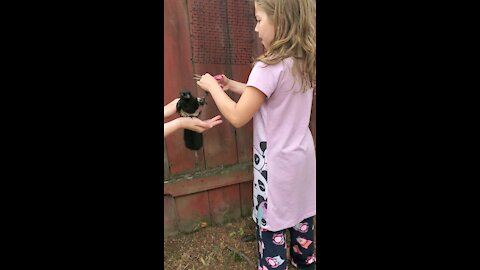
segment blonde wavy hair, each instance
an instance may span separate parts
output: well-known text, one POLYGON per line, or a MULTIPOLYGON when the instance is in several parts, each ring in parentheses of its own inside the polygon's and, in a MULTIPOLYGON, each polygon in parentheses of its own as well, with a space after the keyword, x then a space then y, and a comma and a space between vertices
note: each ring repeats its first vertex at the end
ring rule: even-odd
POLYGON ((265 53, 255 59, 255 62, 260 61, 266 64, 275 64, 289 57, 293 57, 294 61, 293 70, 294 75, 302 81, 302 91, 304 92, 310 87, 315 88, 316 84, 316 4, 315 0, 254 0, 258 7, 262 9, 273 23, 275 30, 275 34, 270 47, 265 53))

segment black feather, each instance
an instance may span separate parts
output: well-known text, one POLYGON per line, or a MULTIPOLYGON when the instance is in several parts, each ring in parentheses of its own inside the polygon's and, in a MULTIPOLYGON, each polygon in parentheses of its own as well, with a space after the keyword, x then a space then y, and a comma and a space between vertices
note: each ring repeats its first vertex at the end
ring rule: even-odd
POLYGON ((192 96, 190 92, 188 91, 182 91, 180 94, 180 99, 178 103, 177 104, 177 113, 178 113, 182 116, 199 116, 195 114, 198 109, 200 105, 197 98, 192 96))
POLYGON ((203 145, 203 135, 194 131, 186 129, 184 129, 184 137, 185 145, 188 149, 193 150, 200 150, 203 145))
MULTIPOLYGON (((197 117, 201 114, 200 106, 203 106, 205 103, 204 99, 195 97, 187 90, 183 90, 180 94, 180 99, 176 105, 176 109, 178 114, 183 117, 197 117)), ((203 135, 192 130, 184 129, 184 137, 185 145, 188 149, 193 150, 199 150, 203 145, 203 135)))

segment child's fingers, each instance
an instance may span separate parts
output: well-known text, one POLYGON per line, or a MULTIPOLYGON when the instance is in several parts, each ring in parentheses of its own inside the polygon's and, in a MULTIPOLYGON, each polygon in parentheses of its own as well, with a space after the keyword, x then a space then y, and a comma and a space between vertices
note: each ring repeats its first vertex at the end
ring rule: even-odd
POLYGON ((213 128, 215 126, 222 123, 221 116, 219 115, 216 116, 210 119, 203 121, 200 120, 202 123, 201 127, 207 129, 213 128))
POLYGON ((196 82, 198 86, 205 90, 203 86, 203 82, 202 84, 201 80, 199 80, 196 82))
POLYGON ((215 121, 220 119, 221 117, 221 115, 218 115, 214 117, 209 120, 210 121, 215 121))
POLYGON ((214 77, 219 85, 221 86, 222 90, 226 91, 227 89, 226 90, 227 84, 229 79, 223 74, 218 74, 220 75, 215 75, 214 77))
POLYGON ((221 120, 221 115, 218 115, 208 120, 205 121, 208 122, 210 124, 210 128, 215 126, 223 122, 223 120, 221 120))
POLYGON ((215 75, 214 77, 217 81, 217 82, 221 84, 222 82, 223 84, 224 78, 225 76, 222 74, 218 74, 220 75, 215 75))
POLYGON ((198 118, 185 118, 186 124, 186 128, 194 131, 197 132, 201 133, 223 122, 221 119, 221 115, 218 115, 208 120, 204 121, 198 118))
POLYGON ((211 128, 222 123, 224 121, 222 120, 217 120, 213 122, 212 121, 210 125, 211 127, 211 128))
POLYGON ((210 128, 210 123, 209 123, 205 121, 203 121, 197 118, 195 118, 194 121, 195 121, 195 125, 198 127, 203 128, 205 129, 210 128))

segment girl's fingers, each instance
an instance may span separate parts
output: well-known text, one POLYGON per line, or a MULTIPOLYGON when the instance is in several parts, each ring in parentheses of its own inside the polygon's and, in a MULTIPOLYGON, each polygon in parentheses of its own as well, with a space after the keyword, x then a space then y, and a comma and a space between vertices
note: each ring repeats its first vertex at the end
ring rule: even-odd
POLYGON ((194 118, 195 124, 197 126, 201 128, 210 128, 210 124, 207 122, 201 120, 197 118, 194 118))
POLYGON ((224 121, 220 120, 218 120, 216 121, 211 123, 211 128, 222 123, 224 121))
POLYGON ((186 117, 182 120, 185 121, 185 128, 201 133, 223 122, 221 119, 221 115, 218 115, 210 119, 204 121, 198 118, 192 118, 186 117))
POLYGON ((215 121, 221 118, 221 115, 218 115, 214 117, 209 120, 210 121, 215 121))
POLYGON ((210 124, 210 128, 222 123, 223 121, 222 119, 221 121, 221 116, 219 115, 216 116, 206 121, 207 122, 210 124))

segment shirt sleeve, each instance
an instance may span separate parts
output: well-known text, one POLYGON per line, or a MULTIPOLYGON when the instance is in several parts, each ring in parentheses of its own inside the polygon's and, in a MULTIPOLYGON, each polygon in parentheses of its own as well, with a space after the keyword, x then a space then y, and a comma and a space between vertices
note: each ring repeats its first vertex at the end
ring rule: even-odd
POLYGON ((277 87, 278 83, 283 72, 283 66, 282 62, 274 65, 268 65, 262 62, 258 61, 254 66, 250 74, 247 82, 247 86, 251 86, 256 88, 263 92, 269 99, 277 87))

